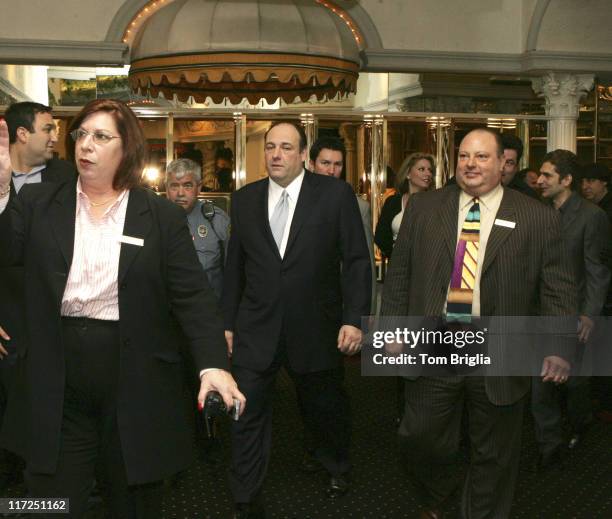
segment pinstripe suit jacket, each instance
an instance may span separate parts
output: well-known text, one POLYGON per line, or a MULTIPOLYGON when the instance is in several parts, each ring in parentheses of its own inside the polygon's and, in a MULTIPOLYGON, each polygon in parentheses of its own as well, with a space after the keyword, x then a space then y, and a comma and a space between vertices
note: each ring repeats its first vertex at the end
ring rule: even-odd
MULTIPOLYGON (((494 225, 487 243, 480 283, 480 304, 482 316, 527 316, 538 315, 553 316, 576 315, 576 289, 569 265, 562 246, 559 217, 552 209, 514 190, 504 189, 503 197, 496 218, 516 222, 515 229, 494 225)), ((451 274, 456 246, 460 188, 453 184, 440 190, 418 194, 410 198, 394 250, 384 287, 381 315, 394 316, 442 316, 451 274)), ((486 377, 487 394, 491 402, 500 405, 514 403, 529 390, 529 377, 486 377)), ((570 351, 565 346, 559 351, 546 351, 541 355, 556 354, 567 357, 570 351)))

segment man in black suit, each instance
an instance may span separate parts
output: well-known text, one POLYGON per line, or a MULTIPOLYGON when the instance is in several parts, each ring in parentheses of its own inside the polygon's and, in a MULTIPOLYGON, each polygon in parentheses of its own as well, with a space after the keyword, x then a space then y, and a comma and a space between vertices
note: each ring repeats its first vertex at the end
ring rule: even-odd
POLYGON ((350 435, 349 404, 342 386, 342 354, 350 355, 359 351, 362 339, 361 318, 369 312, 371 275, 369 255, 355 195, 347 183, 305 171, 306 140, 302 127, 284 122, 272 126, 265 136, 265 157, 269 178, 248 185, 235 193, 232 200, 231 230, 222 303, 226 325, 226 337, 233 360, 232 372, 249 402, 242 419, 232 424, 232 462, 230 481, 236 507, 236 517, 265 517, 260 497, 270 455, 271 427, 271 396, 275 375, 282 366, 286 367, 296 386, 309 429, 315 433, 316 457, 331 475, 328 493, 333 496, 346 492, 350 435))
POLYGON ((593 203, 598 205, 601 209, 605 211, 612 226, 612 193, 609 189, 610 180, 612 175, 609 168, 605 165, 600 163, 592 163, 582 168, 582 179, 581 188, 583 197, 593 203))
MULTIPOLYGON (((571 431, 568 447, 573 450, 578 444, 592 419, 588 364, 581 370, 585 349, 593 346, 590 341, 597 319, 601 314, 610 281, 610 271, 604 260, 610 253, 610 231, 607 217, 603 210, 581 198, 575 190, 580 183, 580 167, 577 156, 568 150, 557 149, 548 153, 543 160, 538 181, 543 199, 549 201, 560 214, 563 242, 571 261, 578 292, 579 317, 577 357, 573 374, 566 385, 567 403, 567 413, 571 431)), ((562 415, 558 392, 554 387, 534 377, 532 388, 532 412, 535 423, 535 429, 540 451, 537 468, 543 470, 560 461, 564 451, 562 415)))
MULTIPOLYGON (((35 102, 21 102, 10 105, 5 114, 9 135, 9 150, 13 171, 10 187, 12 197, 16 195, 24 184, 43 182, 64 182, 74 178, 75 172, 73 165, 66 161, 53 159, 53 151, 58 138, 57 129, 52 117, 50 107, 35 102)), ((5 267, 0 270, 0 359, 0 426, 4 412, 18 343, 23 340, 23 329, 25 318, 23 307, 23 272, 21 267, 5 267)), ((6 486, 16 475, 16 457, 7 451, 1 451, 0 456, 0 488, 6 486)))
MULTIPOLYGON (((459 147, 455 185, 411 197, 397 239, 384 287, 381 314, 385 316, 426 316, 454 321, 463 311, 467 320, 482 316, 575 315, 575 289, 569 267, 563 258, 558 217, 550 208, 500 184, 504 162, 502 142, 498 134, 484 127, 468 133, 459 147), (466 235, 474 225, 478 221, 477 250, 472 287, 457 289, 455 274, 459 256, 465 266, 466 235), (456 290, 466 295, 461 301, 452 297, 456 290)), ((505 518, 509 516, 518 470, 522 417, 530 380, 528 376, 454 376, 415 376, 405 382, 405 409, 399 432, 401 446, 411 480, 425 508, 420 517, 429 519, 440 518, 444 503, 451 497, 457 483, 456 475, 463 409, 467 407, 471 448, 470 465, 463 489, 461 518, 505 518)), ((562 357, 556 346, 547 351, 541 351, 541 372, 545 381, 560 383, 567 381, 571 348, 564 348, 562 357)), ((496 349, 502 352, 517 346, 509 336, 494 337, 496 349)), ((459 271, 458 281, 467 273, 459 271)))
MULTIPOLYGON (((609 189, 610 180, 612 176, 610 169, 606 165, 599 163, 593 163, 583 167, 582 172, 582 195, 588 200, 598 205, 606 214, 612 231, 612 193, 609 189)), ((606 423, 612 423, 612 377, 608 376, 599 376, 594 379, 596 398, 599 400, 600 408, 596 415, 600 420, 606 423)), ((607 296, 603 311, 603 315, 607 317, 607 323, 612 315, 612 282, 609 287, 607 296)), ((602 340, 608 340, 604 331, 600 329, 604 335, 600 335, 602 340)), ((608 263, 612 263, 612 259, 608 257, 608 263)))

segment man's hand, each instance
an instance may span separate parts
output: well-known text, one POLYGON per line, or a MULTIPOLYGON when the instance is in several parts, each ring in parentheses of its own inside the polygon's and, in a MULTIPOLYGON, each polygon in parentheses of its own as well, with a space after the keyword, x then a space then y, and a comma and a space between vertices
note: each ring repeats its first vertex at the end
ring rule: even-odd
POLYGON ((246 401, 245 396, 240 392, 234 379, 228 371, 220 369, 216 369, 204 373, 201 378, 201 385, 198 397, 198 402, 201 408, 203 407, 207 393, 211 391, 215 391, 219 392, 224 401, 228 410, 234 406, 234 398, 240 401, 240 415, 244 412, 246 401))
POLYGON ((579 341, 583 343, 587 342, 594 327, 594 321, 589 317, 585 315, 579 315, 578 337, 579 341))
MULTIPOLYGON (((5 348, 1 341, 0 343, 0 360, 4 358, 4 357, 8 355, 8 351, 5 348)), ((10 340, 10 337, 0 325, 0 338, 5 340, 8 341, 10 340)))
POLYGON ((387 354, 392 355, 398 355, 403 352, 404 346, 402 343, 396 342, 392 342, 390 343, 386 343, 384 346, 384 350, 387 354))
POLYGON ((548 356, 544 358, 542 368, 541 375, 544 382, 553 382, 557 384, 565 383, 568 378, 570 370, 570 364, 559 356, 548 356))
POLYGON ((362 330, 351 325, 343 325, 340 329, 338 337, 338 349, 343 353, 347 355, 352 355, 356 353, 361 349, 362 341, 362 330))
POLYGON ((9 149, 9 135, 6 121, 2 120, 0 122, 0 191, 4 191, 5 188, 9 186, 11 180, 12 170, 9 149))
POLYGON ((232 358, 233 350, 233 331, 227 330, 225 330, 225 337, 227 345, 228 357, 232 358))

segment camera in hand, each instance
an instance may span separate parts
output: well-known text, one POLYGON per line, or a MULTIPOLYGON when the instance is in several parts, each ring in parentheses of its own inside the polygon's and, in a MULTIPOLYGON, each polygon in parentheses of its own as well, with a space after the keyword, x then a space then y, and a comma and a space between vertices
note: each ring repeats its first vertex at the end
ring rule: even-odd
POLYGON ((229 415, 234 421, 238 420, 240 412, 240 401, 234 398, 234 405, 228 410, 220 394, 216 391, 211 391, 207 394, 204 405, 203 410, 205 418, 213 418, 219 416, 229 415))

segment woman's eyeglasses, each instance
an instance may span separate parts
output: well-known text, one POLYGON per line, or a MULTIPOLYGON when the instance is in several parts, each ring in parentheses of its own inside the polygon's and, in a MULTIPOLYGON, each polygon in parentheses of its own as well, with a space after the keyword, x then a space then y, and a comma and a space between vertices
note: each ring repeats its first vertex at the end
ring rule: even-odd
POLYGON ((112 139, 120 138, 120 137, 111 135, 103 131, 99 131, 89 132, 79 128, 74 130, 70 132, 71 137, 75 142, 79 142, 87 136, 91 136, 95 144, 102 145, 108 144, 112 139))

